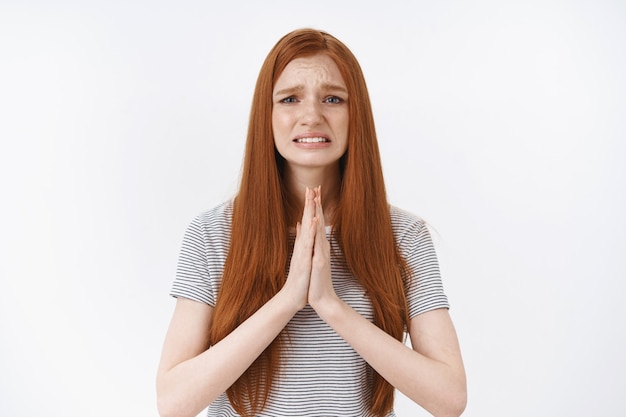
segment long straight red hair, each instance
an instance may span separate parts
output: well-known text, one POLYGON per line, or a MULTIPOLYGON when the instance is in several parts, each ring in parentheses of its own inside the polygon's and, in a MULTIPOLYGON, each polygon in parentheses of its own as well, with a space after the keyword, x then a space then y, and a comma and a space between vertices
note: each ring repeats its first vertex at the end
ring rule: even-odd
MULTIPOLYGON (((349 125, 347 150, 341 160, 341 194, 335 214, 333 228, 350 270, 361 283, 371 299, 375 324, 398 340, 402 340, 408 317, 403 281, 408 270, 394 240, 370 100, 362 71, 355 57, 345 45, 329 34, 314 29, 300 29, 285 35, 269 53, 260 71, 253 98, 240 186, 234 204, 230 245, 211 327, 211 345, 223 339, 278 292, 285 281, 289 253, 288 232, 290 221, 297 217, 282 180, 284 161, 275 149, 271 122, 273 86, 288 63, 298 57, 322 53, 332 58, 337 65, 348 89, 349 125)), ((278 336, 244 374, 226 391, 235 410, 243 416, 255 415, 265 407, 273 381, 279 376, 281 351, 288 339, 278 336)), ((393 406, 394 388, 374 370, 370 409, 373 415, 385 416, 393 406)))

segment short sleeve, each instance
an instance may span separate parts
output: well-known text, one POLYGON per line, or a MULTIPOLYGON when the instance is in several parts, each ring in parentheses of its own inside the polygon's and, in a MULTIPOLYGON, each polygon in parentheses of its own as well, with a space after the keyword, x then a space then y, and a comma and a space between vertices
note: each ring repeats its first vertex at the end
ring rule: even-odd
POLYGON ((436 251, 428 228, 424 221, 404 212, 401 217, 404 231, 398 243, 408 265, 410 276, 405 278, 405 287, 409 316, 411 318, 428 311, 441 308, 449 308, 449 303, 443 287, 436 251))
POLYGON ((197 216, 189 225, 184 235, 177 266, 176 275, 170 294, 171 296, 185 298, 204 303, 214 307, 221 282, 224 264, 227 256, 230 240, 230 224, 232 216, 232 201, 229 201, 197 216))
POLYGON ((211 276, 209 271, 206 232, 203 226, 201 217, 197 216, 188 227, 184 235, 182 245, 179 256, 175 279, 170 294, 171 296, 185 298, 215 306, 216 296, 214 293, 211 276))

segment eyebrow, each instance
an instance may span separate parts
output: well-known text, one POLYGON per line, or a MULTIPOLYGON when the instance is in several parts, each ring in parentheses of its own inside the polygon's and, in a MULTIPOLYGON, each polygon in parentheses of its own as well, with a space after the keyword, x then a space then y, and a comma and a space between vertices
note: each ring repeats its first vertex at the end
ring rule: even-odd
MULTIPOLYGON (((305 88, 301 85, 297 85, 299 86, 290 87, 276 91, 273 96, 289 95, 300 92, 305 88)), ((348 94, 348 92, 346 88, 337 84, 326 83, 322 85, 322 89, 326 91, 334 91, 343 93, 348 94)))

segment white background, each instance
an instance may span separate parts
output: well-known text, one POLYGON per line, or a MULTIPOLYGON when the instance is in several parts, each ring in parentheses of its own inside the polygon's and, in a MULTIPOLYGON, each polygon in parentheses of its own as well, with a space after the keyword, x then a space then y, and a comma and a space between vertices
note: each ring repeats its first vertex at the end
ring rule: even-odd
MULTIPOLYGON (((203 1, 0 1, 0 416, 156 416, 154 378, 163 337, 175 302, 168 295, 184 230, 194 215, 230 197, 236 190, 253 87, 263 59, 278 38, 292 29, 309 26, 329 31, 345 42, 360 60, 371 92, 390 201, 425 218, 433 226, 444 278, 467 367, 469 390, 468 417, 535 416, 624 416, 626 412, 626 315, 624 283, 626 276, 626 5, 619 1, 314 1, 207 2, 203 1)), ((396 407, 399 417, 427 415, 401 396, 396 407)))

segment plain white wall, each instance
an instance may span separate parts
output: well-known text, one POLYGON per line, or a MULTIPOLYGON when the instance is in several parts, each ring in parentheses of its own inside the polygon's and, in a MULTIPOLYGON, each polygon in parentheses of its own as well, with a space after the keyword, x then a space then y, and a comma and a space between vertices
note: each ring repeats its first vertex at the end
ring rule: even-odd
MULTIPOLYGON (((15 416, 156 416, 154 376, 164 334, 175 302, 168 295, 184 230, 194 215, 229 197, 236 189, 253 86, 263 58, 280 36, 305 25, 327 30, 343 40, 359 58, 371 91, 390 201, 423 217, 433 226, 452 313, 461 341, 469 379, 469 402, 465 416, 622 416, 626 407, 626 308, 623 299, 626 274, 626 136, 626 5, 617 1, 321 1, 306 3, 284 1, 242 2, 162 1, 1 1, 0 13, 0 414, 15 416)), ((399 416, 428 415, 401 396, 396 409, 399 416)))

